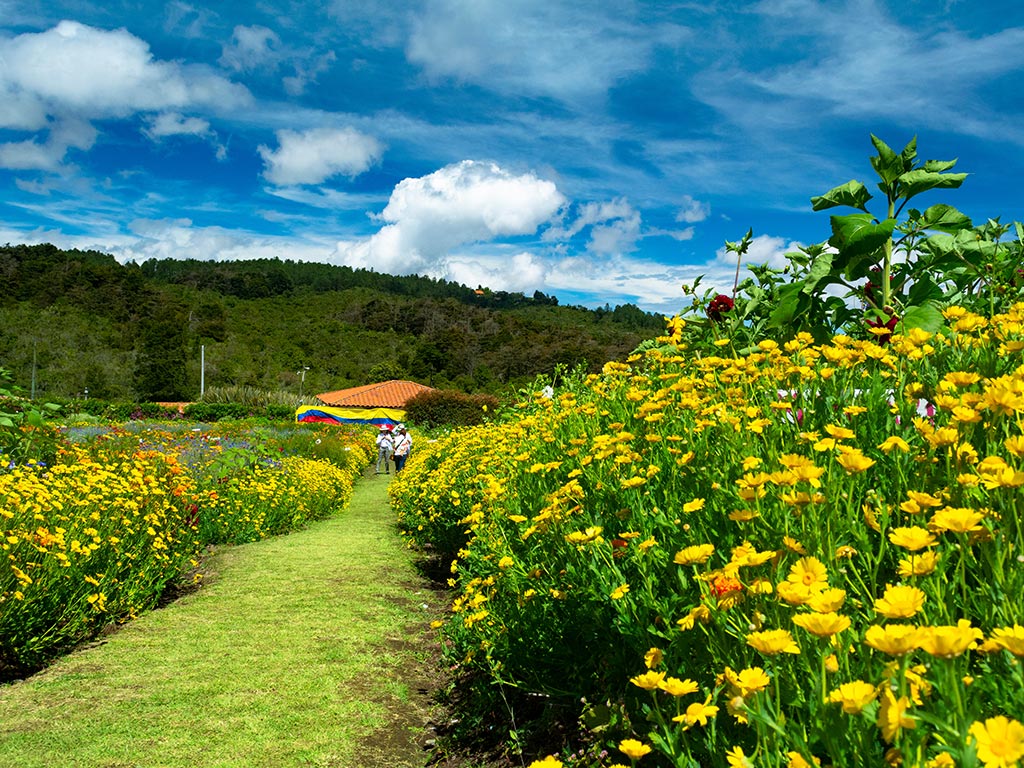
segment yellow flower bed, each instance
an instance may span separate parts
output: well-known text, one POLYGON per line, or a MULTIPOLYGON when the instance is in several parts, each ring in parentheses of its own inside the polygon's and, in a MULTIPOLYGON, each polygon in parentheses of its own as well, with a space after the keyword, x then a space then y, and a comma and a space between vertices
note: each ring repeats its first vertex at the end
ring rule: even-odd
POLYGON ((190 466, 180 460, 184 446, 168 433, 147 433, 141 436, 106 436, 90 446, 71 445, 55 466, 16 466, 0 474, 0 677, 29 670, 112 621, 124 621, 153 606, 167 587, 196 567, 201 549, 211 543, 250 541, 291 530, 344 508, 351 496, 354 479, 369 462, 372 437, 352 443, 345 467, 326 460, 290 456, 211 475, 209 470, 223 453, 217 446, 202 454, 189 453, 190 466), (160 447, 129 451, 121 444, 126 441, 160 447))
MULTIPOLYGON (((539 393, 516 421, 459 431, 419 453, 390 488, 402 527, 413 541, 451 553, 456 600, 441 632, 451 658, 490 677, 571 705, 584 699, 591 715, 612 705, 622 737, 653 748, 644 765, 873 766, 884 764, 1010 766, 1024 759, 1024 522, 1024 303, 988 319, 953 307, 940 334, 911 331, 884 345, 840 336, 823 345, 803 334, 784 344, 766 341, 737 355, 694 357, 666 336, 661 347, 583 380, 548 399, 539 393)), ((642 748, 629 744, 626 756, 639 761, 642 748)))

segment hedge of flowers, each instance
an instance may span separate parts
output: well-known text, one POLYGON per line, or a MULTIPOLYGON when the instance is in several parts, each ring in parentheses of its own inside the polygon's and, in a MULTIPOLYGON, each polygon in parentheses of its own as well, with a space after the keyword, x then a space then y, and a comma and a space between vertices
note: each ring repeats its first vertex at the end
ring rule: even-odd
POLYGON ((1012 766, 1024 757, 1024 303, 990 319, 952 307, 939 334, 912 330, 883 344, 838 336, 821 345, 803 334, 781 345, 768 340, 740 355, 721 342, 722 356, 690 355, 680 342, 681 323, 674 321, 660 345, 546 398, 540 392, 513 420, 459 431, 418 452, 389 489, 401 526, 412 542, 450 553, 455 600, 441 630, 445 652, 466 672, 577 708, 590 736, 582 751, 537 761, 540 765, 803 766, 1012 766))
POLYGON ((10 465, 0 472, 0 541, 4 563, 0 568, 0 675, 29 670, 110 623, 129 620, 155 604, 167 588, 194 573, 202 549, 213 543, 254 541, 326 517, 349 503, 354 479, 369 462, 373 435, 343 432, 312 434, 305 439, 314 447, 336 442, 343 462, 285 454, 264 440, 245 444, 243 434, 221 436, 215 433, 99 429, 84 442, 68 442, 53 467, 40 464, 10 465))

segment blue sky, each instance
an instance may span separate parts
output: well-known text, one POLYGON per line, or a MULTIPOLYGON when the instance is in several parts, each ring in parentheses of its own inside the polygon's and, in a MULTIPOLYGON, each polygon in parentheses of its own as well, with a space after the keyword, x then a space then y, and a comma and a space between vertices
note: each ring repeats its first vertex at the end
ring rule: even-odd
POLYGON ((111 252, 121 261, 155 258, 237 259, 275 257, 358 266, 395 274, 418 273, 501 290, 551 293, 567 304, 633 304, 670 315, 687 305, 680 286, 704 274, 704 285, 731 289, 734 265, 722 246, 753 227, 752 261, 781 263, 784 251, 829 237, 828 213, 811 213, 809 198, 854 178, 870 183, 871 132, 899 149, 916 134, 921 159, 960 159, 956 170, 971 173, 961 190, 926 193, 920 203, 950 202, 978 221, 1024 219, 1024 6, 1014 1, 767 0, 763 2, 625 2, 621 0, 372 0, 216 2, 0 0, 0 243, 46 243, 111 252))

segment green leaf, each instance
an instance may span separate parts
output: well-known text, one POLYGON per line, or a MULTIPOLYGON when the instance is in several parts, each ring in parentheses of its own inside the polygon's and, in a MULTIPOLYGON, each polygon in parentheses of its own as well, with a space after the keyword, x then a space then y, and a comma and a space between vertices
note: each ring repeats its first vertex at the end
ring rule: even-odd
POLYGON ((907 169, 904 165, 900 156, 895 153, 891 148, 872 133, 871 140, 880 155, 870 158, 871 165, 884 183, 878 186, 884 188, 893 182, 907 169))
POLYGON ((936 188, 958 188, 966 178, 968 174, 964 173, 953 174, 949 173, 938 173, 916 168, 901 175, 898 180, 900 185, 900 194, 905 200, 925 191, 936 188))
POLYGON ((954 167, 959 159, 955 159, 948 161, 928 160, 922 165, 922 170, 932 172, 944 172, 954 167))
POLYGON ((900 325, 903 331, 913 328, 920 328, 933 334, 943 327, 944 319, 941 312, 934 303, 929 302, 924 304, 910 307, 905 311, 901 319, 900 325))
POLYGON ((802 292, 809 295, 815 290, 819 281, 832 273, 833 265, 833 258, 835 254, 831 252, 824 252, 815 258, 808 272, 802 292))
POLYGON ((779 289, 775 306, 769 317, 769 325, 773 327, 780 327, 789 324, 797 313, 800 302, 803 281, 785 284, 779 289))
POLYGON ((966 229, 970 229, 972 225, 970 218, 953 207, 945 204, 937 204, 925 210, 918 223, 924 229, 931 229, 951 233, 966 229))
POLYGON ((912 168, 913 164, 917 157, 917 138, 915 135, 907 144, 901 152, 901 158, 906 169, 912 168))
POLYGON ((865 204, 872 196, 865 186, 860 181, 853 180, 834 188, 823 195, 811 198, 812 210, 817 211, 843 205, 866 211, 865 204))
POLYGON ((932 279, 929 275, 925 274, 918 277, 909 290, 907 303, 911 305, 922 306, 928 302, 941 299, 944 295, 943 291, 932 279))
POLYGON ((846 264, 850 259, 875 253, 891 238, 897 222, 892 218, 876 224, 871 214, 852 214, 845 216, 831 216, 833 235, 828 242, 840 252, 842 258, 836 262, 837 267, 844 269, 846 264))

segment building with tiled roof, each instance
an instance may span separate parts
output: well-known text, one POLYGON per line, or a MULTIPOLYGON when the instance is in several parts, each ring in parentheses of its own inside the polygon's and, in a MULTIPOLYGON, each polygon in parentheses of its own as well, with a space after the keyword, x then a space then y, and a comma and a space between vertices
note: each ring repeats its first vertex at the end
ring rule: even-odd
POLYGON ((392 380, 388 381, 320 394, 316 396, 319 401, 328 406, 341 407, 389 408, 404 408, 406 402, 414 396, 425 391, 432 391, 431 387, 404 380, 392 380))

